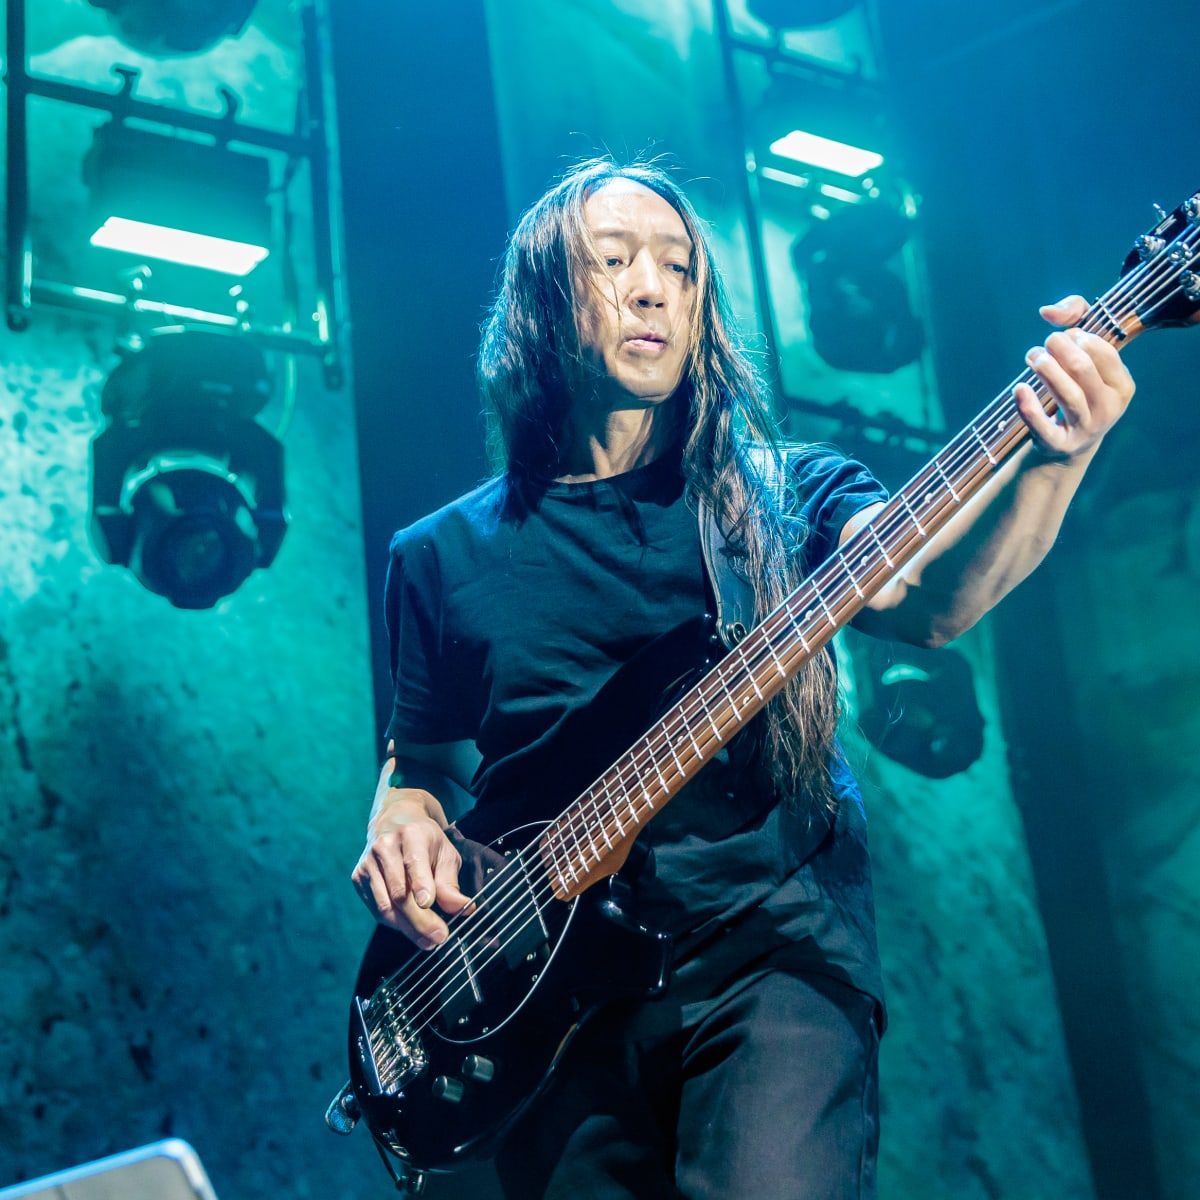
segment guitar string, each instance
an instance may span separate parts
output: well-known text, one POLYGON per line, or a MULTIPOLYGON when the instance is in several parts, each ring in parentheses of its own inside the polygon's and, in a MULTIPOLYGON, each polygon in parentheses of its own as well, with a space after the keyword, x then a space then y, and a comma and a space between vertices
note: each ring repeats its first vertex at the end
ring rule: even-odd
MULTIPOLYGON (((901 491, 907 493, 913 490, 912 484, 927 474, 931 476, 940 470, 952 475, 961 483, 962 456, 958 451, 965 450, 970 458, 976 454, 971 439, 978 435, 977 425, 987 426, 1001 407, 1010 409, 1009 415, 1016 410, 1011 406, 1012 390, 1011 386, 991 405, 939 455, 928 465, 935 470, 924 470, 901 491)), ((589 804, 595 810, 594 794, 598 784, 603 787, 608 777, 614 774, 613 767, 571 806, 575 811, 568 810, 556 820, 555 825, 561 832, 570 832, 577 847, 579 847, 578 824, 582 806, 589 804)), ((844 548, 841 553, 835 553, 825 565, 831 568, 822 582, 812 577, 810 590, 816 593, 816 600, 819 605, 825 598, 824 592, 830 582, 836 580, 842 572, 849 578, 841 583, 861 581, 849 567, 847 555, 844 548)), ((625 785, 628 781, 626 776, 632 773, 637 784, 645 791, 645 768, 647 760, 640 743, 635 750, 625 755, 629 761, 616 768, 614 782, 625 785)), ((907 519, 904 513, 897 511, 892 514, 881 513, 882 523, 877 519, 875 532, 890 537, 895 534, 897 522, 905 529, 909 520, 915 519, 911 514, 907 519)), ((1115 288, 1087 314, 1102 323, 1108 322, 1108 315, 1104 310, 1103 303, 1118 299, 1120 290, 1129 290, 1132 283, 1145 281, 1130 281, 1129 276, 1138 273, 1136 268, 1125 277, 1124 288, 1115 288)), ((649 763, 657 769, 659 760, 649 743, 649 737, 656 733, 654 729, 641 740, 651 752, 649 763)), ((724 676, 714 676, 715 683, 732 699, 732 692, 724 676)), ((717 689, 709 688, 707 694, 699 698, 701 712, 707 706, 706 701, 720 697, 713 694, 717 689)), ((1025 371, 1015 382, 1032 383, 1038 379, 1032 371, 1025 371)), ((933 479, 926 479, 917 490, 922 490, 933 479)), ((593 854, 598 857, 596 847, 592 842, 593 854)), ((694 717, 701 714, 694 710, 690 715, 694 717)), ((735 687, 740 689, 741 683, 735 681, 735 687)), ((1165 269, 1169 272, 1171 264, 1167 263, 1165 269)), ((1080 327, 1086 327, 1086 319, 1080 327)), ((677 777, 684 772, 676 772, 677 777)))
MULTIPOLYGON (((651 754, 653 751, 650 742, 650 735, 648 734, 641 740, 646 744, 647 748, 651 750, 651 754)), ((843 558, 842 568, 853 580, 853 573, 849 571, 848 567, 845 563, 843 558)), ((1155 306, 1156 309, 1168 301, 1171 297, 1168 295, 1155 306)), ((730 714, 734 719, 734 724, 738 724, 742 723, 737 718, 736 713, 731 710, 730 714)), ((953 468, 955 476, 958 477, 960 474, 961 469, 959 465, 953 468)), ((1091 314, 1088 315, 1108 315, 1104 314, 1102 309, 1098 305, 1099 311, 1091 314)), ((654 805, 652 801, 647 800, 647 806, 653 811, 654 805)), ((754 669, 750 667, 750 662, 746 661, 744 665, 752 670, 754 669)), ((1168 272, 1173 264, 1167 263, 1166 266, 1168 272)), ((534 918, 531 916, 526 919, 526 924, 534 918)), ((867 586, 872 587, 874 583, 869 581, 867 586)), ((553 889, 552 886, 549 890, 551 895, 553 895, 553 889)), ((1087 323, 1086 320, 1080 324, 1086 326, 1087 323)), ((537 904, 537 900, 535 896, 534 903, 537 904)), ((1007 398, 1010 393, 1006 393, 1006 400, 1007 398)), ((1110 299, 1115 297, 1115 291, 1113 295, 1110 299)), ((1005 453, 1005 457, 1007 457, 1007 450, 1005 453)), ((576 837, 576 842, 578 846, 578 840, 576 837)), ((939 454, 938 459, 942 458, 939 454)), ((962 481, 960 478, 959 480, 960 484, 962 481)), ((725 689, 728 693, 728 689, 727 687, 725 689)), ((662 777, 660 771, 660 780, 662 777)), ((720 740, 724 740, 722 737, 720 740)), ((495 923, 493 920, 493 924, 495 923)), ((502 920, 502 914, 501 917, 502 920)))
MULTIPOLYGON (((647 736, 642 738, 642 742, 646 743, 648 749, 653 750, 651 745, 650 747, 649 733, 647 736)), ((848 571, 848 566, 842 561, 842 570, 845 570, 847 575, 850 575, 853 579, 853 575, 851 571, 848 571)), ((1169 294, 1164 300, 1160 301, 1156 308, 1162 306, 1162 304, 1170 299, 1169 294)), ((745 660, 745 666, 750 668, 750 662, 745 660)), ((654 807, 653 803, 648 803, 649 808, 653 810, 654 807)), ((959 468, 955 468, 955 475, 959 475, 959 468)), ((1166 264, 1166 269, 1170 270, 1170 266, 1175 264, 1166 264)), ((734 719, 734 724, 741 724, 743 723, 734 719)), ((868 587, 874 586, 875 585, 869 582, 868 587)), ((578 846, 578 840, 576 837, 576 843, 578 846)), ((551 894, 553 894, 553 888, 551 888, 551 894)), ((736 719, 736 714, 732 714, 736 719)), ((728 691, 727 686, 726 686, 725 690, 728 691)), ((1115 298, 1115 292, 1113 297, 1111 298, 1115 298)), ((500 899, 498 895, 496 899, 500 899)), ((1086 323, 1080 323, 1085 325, 1086 323)), ((724 738, 720 739, 724 741, 724 738)), ((752 672, 752 667, 750 669, 752 672)), ((661 780, 661 772, 660 775, 661 780)), ((1132 272, 1129 273, 1132 274, 1132 272)), ((1006 396, 1007 399, 1007 393, 1006 396)), ((942 456, 937 456, 940 457, 942 456)), ((531 919, 533 918, 528 918, 531 919)))
MULTIPOLYGON (((848 565, 845 560, 845 550, 840 553, 835 553, 825 565, 834 569, 825 572, 826 577, 824 585, 817 585, 814 577, 810 577, 812 580, 811 590, 820 592, 821 588, 828 585, 831 575, 834 579, 843 572, 850 577, 851 582, 857 581, 861 587, 864 577, 866 580, 866 585, 869 589, 874 587, 874 582, 872 576, 877 573, 878 561, 875 565, 875 569, 861 577, 855 577, 853 573, 849 569, 848 565), (837 568, 840 561, 840 570, 837 568)), ((1133 271, 1129 272, 1123 281, 1123 287, 1115 288, 1106 297, 1102 297, 1101 301, 1090 310, 1085 320, 1080 323, 1082 327, 1086 327, 1089 317, 1107 317, 1108 314, 1104 311, 1104 305, 1105 301, 1111 301, 1117 299, 1118 295, 1121 290, 1130 291, 1132 285, 1138 282, 1144 283, 1144 280, 1140 281, 1130 278, 1137 275, 1141 268, 1135 268, 1133 271)), ((652 813, 656 807, 654 803, 649 797, 649 791, 645 786, 644 781, 641 776, 641 767, 640 765, 642 756, 639 743, 638 755, 634 756, 633 765, 645 797, 645 805, 652 813)), ((1010 387, 997 401, 993 401, 984 412, 973 424, 980 423, 984 417, 984 414, 989 414, 992 409, 997 407, 998 403, 1006 403, 1011 400, 1012 388, 1010 387)), ((653 748, 651 744, 651 735, 655 733, 653 727, 650 732, 641 739, 641 743, 645 743, 647 750, 650 751, 652 763, 656 762, 653 748)), ((956 463, 951 468, 954 478, 961 485, 966 486, 961 478, 962 463, 956 463)), ((744 669, 749 671, 752 676, 755 672, 755 668, 752 664, 754 660, 746 658, 743 652, 742 656, 744 669)), ((733 719, 733 724, 738 725, 745 724, 734 709, 729 709, 729 714, 733 719)), ((493 926, 499 921, 503 921, 505 913, 493 913, 491 923, 493 926)), ((1157 259, 1147 260, 1152 263, 1166 258, 1168 248, 1163 249, 1157 259)), ((729 691, 728 685, 722 680, 717 680, 732 701, 732 695, 729 691)), ((940 464, 941 460, 947 452, 945 450, 937 456, 930 465, 940 464)), ((544 842, 545 834, 543 834, 528 847, 526 849, 532 848, 532 846, 544 842)), ((554 896, 554 887, 547 882, 548 894, 548 898, 554 896)), ((1166 272, 1169 273, 1172 267, 1178 264, 1168 262, 1164 264, 1166 272)), ((1171 298, 1169 294, 1155 306, 1156 309, 1171 298)), ((501 893, 498 893, 493 899, 492 909, 496 907, 494 902, 501 900, 501 893)), ((574 838, 577 849, 581 846, 577 833, 574 838)), ((915 526, 916 524, 915 518, 910 514, 909 520, 913 523, 914 527, 913 532, 916 532, 915 526)), ((1176 245, 1180 240, 1185 240, 1186 235, 1181 235, 1172 245, 1176 245)), ((540 908, 539 902, 535 894, 532 898, 535 905, 540 908)), ((535 918, 531 915, 526 917, 524 923, 528 923, 535 918)), ((725 739, 723 732, 718 738, 719 742, 723 743, 725 739)), ((927 472, 923 471, 914 478, 914 482, 927 472)), ((658 771, 659 777, 663 784, 666 782, 660 771, 658 771)), ((595 854, 596 848, 594 843, 589 838, 589 843, 592 847, 595 854)), ((895 533, 894 527, 888 534, 889 538, 893 537, 895 533)), ((467 976, 469 981, 470 971, 464 967, 463 970, 467 976)), ((624 771, 618 773, 618 779, 623 780, 624 771)), ((592 807, 599 811, 592 797, 592 807)), ((478 913, 470 914, 478 921, 478 913)), ((907 528, 907 524, 902 522, 901 528, 907 528)), ((1007 449, 1003 453, 1006 458, 1009 451, 1007 449)), ((804 583, 796 590, 798 591, 804 588, 804 583)), ((712 739, 706 737, 705 741, 711 743, 712 739)), ((910 490, 907 484, 903 492, 910 490)), ((918 540, 923 541, 924 540, 918 533, 918 540)), ((527 880, 527 884, 532 885, 532 880, 527 880)), ((481 969, 484 964, 480 964, 476 969, 481 969)), ((423 966, 426 961, 423 955, 422 962, 423 966)), ((1017 382, 1028 381, 1019 378, 1017 382)), ((595 784, 592 789, 589 789, 589 793, 594 790, 595 784)), ((683 770, 678 772, 678 774, 684 774, 683 770)), ((945 448, 948 450, 953 446, 953 442, 950 447, 945 448)), ((760 658, 759 666, 763 665, 760 658)), ((1026 372, 1022 374, 1032 374, 1033 373, 1026 372)), ((503 942, 499 948, 503 949, 503 942)), ((896 515, 901 516, 898 510, 896 515)), ((728 725, 728 720, 723 724, 728 725)), ((964 437, 961 433, 958 437, 964 437)), ((534 890, 530 885, 530 891, 534 890)), ((948 484, 953 481, 947 480, 948 484)), ((728 659, 722 661, 727 663, 728 659)), ((1044 400, 1048 397, 1041 397, 1044 400)), ((984 474, 989 473, 985 470, 984 474)), ((736 685, 740 688, 741 684, 736 685)), ((1157 273, 1161 275, 1162 271, 1157 273)), ((819 570, 816 574, 820 574, 819 570)), ((562 877, 560 872, 560 880, 562 877)), ((1143 267, 1147 264, 1142 264, 1143 267)), ((430 966, 432 970, 432 964, 430 966)))

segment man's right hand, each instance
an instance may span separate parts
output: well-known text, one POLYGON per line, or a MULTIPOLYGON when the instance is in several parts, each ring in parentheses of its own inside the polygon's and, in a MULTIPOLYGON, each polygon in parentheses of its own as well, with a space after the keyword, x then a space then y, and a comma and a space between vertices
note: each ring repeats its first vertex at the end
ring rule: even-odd
POLYGON ((389 782, 396 765, 392 757, 383 765, 368 826, 366 846, 352 874, 352 882, 376 921, 402 933, 424 949, 431 949, 447 938, 447 924, 432 906, 451 916, 470 904, 457 885, 462 858, 446 834, 447 821, 441 805, 431 793, 420 789, 391 787, 389 782))

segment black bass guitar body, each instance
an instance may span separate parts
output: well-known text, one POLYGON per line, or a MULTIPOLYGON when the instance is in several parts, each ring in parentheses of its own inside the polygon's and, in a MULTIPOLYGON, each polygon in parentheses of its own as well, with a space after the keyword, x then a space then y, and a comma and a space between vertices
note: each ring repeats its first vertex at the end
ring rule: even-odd
POLYGON ((396 931, 377 927, 361 963, 351 1007, 349 1054, 353 1095, 376 1141, 411 1171, 444 1171, 486 1155, 543 1088, 582 1024, 607 1001, 659 993, 668 981, 672 939, 638 923, 624 879, 645 863, 635 844, 626 868, 567 900, 554 894, 539 839, 569 798, 590 783, 628 740, 646 729, 653 716, 718 653, 709 617, 657 640, 620 670, 594 700, 558 731, 551 745, 504 783, 502 796, 470 812, 449 832, 464 858, 459 887, 476 900, 474 910, 449 920, 450 937, 433 951, 422 951, 396 931))

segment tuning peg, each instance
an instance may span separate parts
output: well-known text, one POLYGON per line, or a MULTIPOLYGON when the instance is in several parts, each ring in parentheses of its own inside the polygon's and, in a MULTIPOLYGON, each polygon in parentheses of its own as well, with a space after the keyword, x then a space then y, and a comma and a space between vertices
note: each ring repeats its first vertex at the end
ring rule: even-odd
POLYGON ((1190 221, 1194 224, 1200 223, 1200 193, 1197 193, 1184 203, 1183 208, 1184 213, 1190 221))
POLYGON ((1134 247, 1142 261, 1146 261, 1152 258, 1162 250, 1166 244, 1164 238, 1145 233, 1136 239, 1134 247))
POLYGON ((1166 220, 1168 216, 1167 211, 1159 203, 1155 202, 1152 206, 1157 216, 1160 223, 1166 220))

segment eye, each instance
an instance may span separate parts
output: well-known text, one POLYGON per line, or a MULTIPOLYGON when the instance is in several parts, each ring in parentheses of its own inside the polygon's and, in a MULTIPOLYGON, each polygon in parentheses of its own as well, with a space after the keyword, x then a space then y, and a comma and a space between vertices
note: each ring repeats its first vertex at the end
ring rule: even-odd
POLYGON ((605 266, 611 268, 621 265, 622 261, 619 256, 611 255, 605 255, 604 260, 605 266))
POLYGON ((689 268, 686 264, 672 263, 667 264, 669 270, 680 275, 687 275, 689 272, 689 268))

